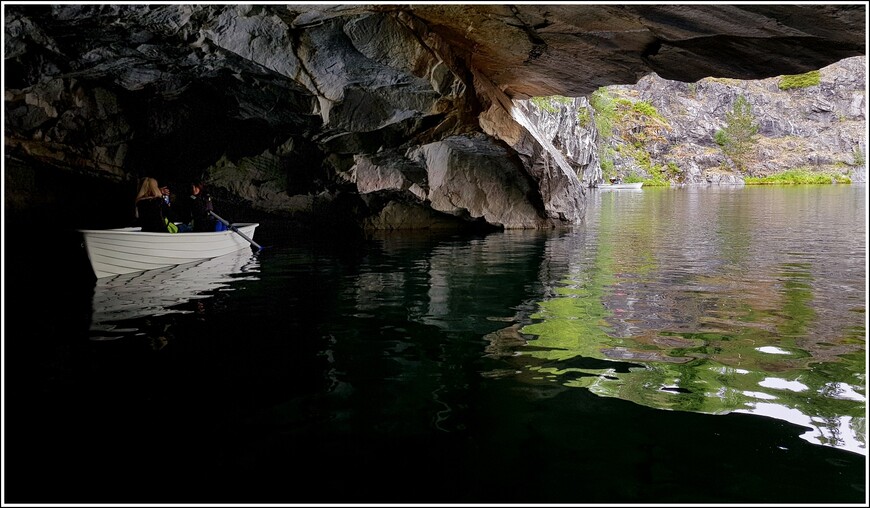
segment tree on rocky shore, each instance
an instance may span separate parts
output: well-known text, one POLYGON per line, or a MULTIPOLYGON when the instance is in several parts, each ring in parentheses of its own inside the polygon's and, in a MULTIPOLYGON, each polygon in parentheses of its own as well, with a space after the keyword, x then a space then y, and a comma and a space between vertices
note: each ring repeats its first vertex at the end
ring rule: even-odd
POLYGON ((754 150, 757 144, 757 136, 759 128, 752 113, 751 105, 744 95, 739 95, 735 100, 732 110, 726 113, 726 126, 715 133, 715 141, 721 148, 723 152, 733 163, 736 169, 742 172, 746 171, 747 165, 753 158, 754 150))

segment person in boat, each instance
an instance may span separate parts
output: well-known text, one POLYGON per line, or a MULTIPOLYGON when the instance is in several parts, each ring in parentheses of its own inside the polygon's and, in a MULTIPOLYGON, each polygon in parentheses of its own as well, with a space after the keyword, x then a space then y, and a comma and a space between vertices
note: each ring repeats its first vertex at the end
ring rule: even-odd
POLYGON ((164 185, 160 187, 160 189, 163 196, 163 215, 168 221, 174 223, 177 227, 179 232, 186 232, 190 231, 190 227, 184 219, 184 215, 182 210, 179 210, 179 205, 177 195, 173 193, 168 185, 164 185))
POLYGON ((202 182, 197 181, 191 184, 190 208, 191 216, 191 230, 195 232, 206 232, 215 231, 217 221, 208 213, 214 210, 211 198, 202 182))
POLYGON ((174 232, 174 225, 169 222, 164 215, 164 198, 156 179, 149 177, 144 177, 140 184, 135 201, 136 209, 136 217, 143 232, 174 232))
POLYGON ((163 202, 162 209, 164 217, 170 220, 173 220, 173 215, 171 190, 168 185, 164 185, 160 187, 161 195, 162 193, 163 202))

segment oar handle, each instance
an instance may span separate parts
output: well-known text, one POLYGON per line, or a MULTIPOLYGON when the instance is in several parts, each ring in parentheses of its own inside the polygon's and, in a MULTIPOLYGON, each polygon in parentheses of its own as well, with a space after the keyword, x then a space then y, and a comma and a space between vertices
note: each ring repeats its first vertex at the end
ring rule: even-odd
POLYGON ((219 216, 212 211, 207 212, 234 232, 236 233, 246 240, 260 251, 264 248, 239 230, 238 228, 219 216))

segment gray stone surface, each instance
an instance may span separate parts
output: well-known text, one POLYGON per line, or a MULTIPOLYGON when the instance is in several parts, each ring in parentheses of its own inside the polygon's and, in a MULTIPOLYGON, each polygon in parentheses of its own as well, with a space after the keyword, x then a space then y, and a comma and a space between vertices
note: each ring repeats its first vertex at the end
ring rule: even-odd
MULTIPOLYGON (((4 69, 6 157, 82 175, 128 185, 141 175, 181 181, 204 178, 214 189, 255 210, 292 218, 304 203, 343 204, 357 223, 379 216, 378 228, 401 222, 395 209, 365 195, 392 196, 408 205, 469 221, 482 220, 505 227, 534 228, 579 222, 584 204, 583 182, 595 177, 595 161, 587 143, 575 145, 529 126, 535 123, 514 101, 544 95, 584 96, 602 85, 631 84, 653 71, 663 78, 693 81, 708 76, 757 78, 808 71, 865 52, 864 9, 849 5, 462 5, 458 4, 370 5, 141 5, 6 5, 4 69), (357 204, 334 198, 352 190, 357 204)), ((828 119, 838 104, 822 96, 813 105, 813 113, 828 119)), ((40 189, 22 186, 12 203, 30 203, 40 189)), ((855 96, 848 107, 861 110, 861 100, 855 96)))

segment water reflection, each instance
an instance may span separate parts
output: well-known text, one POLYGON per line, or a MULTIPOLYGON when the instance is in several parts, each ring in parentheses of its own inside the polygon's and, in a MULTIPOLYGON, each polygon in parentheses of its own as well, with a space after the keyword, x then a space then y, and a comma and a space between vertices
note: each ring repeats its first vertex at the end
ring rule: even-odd
POLYGON ((97 280, 94 289, 90 330, 90 340, 115 340, 138 330, 133 326, 123 322, 137 318, 177 313, 189 313, 194 311, 181 308, 182 304, 211 297, 214 291, 229 289, 230 282, 238 280, 255 280, 259 271, 259 259, 248 249, 206 260, 97 280))
POLYGON ((404 429, 411 433, 429 427, 445 433, 463 431, 475 406, 469 403, 471 387, 479 382, 479 370, 474 365, 481 360, 481 337, 516 320, 517 294, 527 294, 526 285, 539 279, 541 249, 549 234, 539 231, 518 231, 470 237, 446 234, 411 234, 383 235, 374 240, 356 266, 351 269, 344 265, 332 267, 341 287, 336 314, 318 328, 329 340, 324 356, 330 360, 330 378, 335 388, 329 396, 341 399, 334 403, 354 409, 334 412, 343 416, 383 411, 387 416, 378 419, 377 431, 387 428, 394 432, 404 429))
POLYGON ((530 341, 513 349, 522 356, 516 363, 530 382, 549 381, 656 408, 717 414, 745 412, 786 420, 810 428, 802 437, 808 441, 866 454, 865 296, 864 205, 862 188, 652 190, 630 194, 614 193, 592 194, 587 225, 574 239, 556 238, 547 243, 548 257, 565 257, 566 275, 558 282, 554 296, 539 303, 531 323, 518 331, 530 341))

